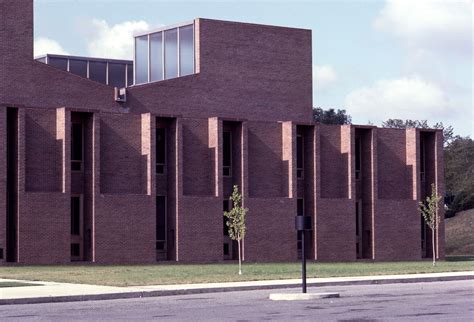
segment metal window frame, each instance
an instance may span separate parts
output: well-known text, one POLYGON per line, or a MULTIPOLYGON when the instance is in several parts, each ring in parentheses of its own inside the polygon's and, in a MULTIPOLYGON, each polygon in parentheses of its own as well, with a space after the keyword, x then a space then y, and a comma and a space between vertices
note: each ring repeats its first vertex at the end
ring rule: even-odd
POLYGON ((71 157, 71 172, 78 173, 82 173, 84 170, 84 153, 85 149, 84 144, 84 123, 82 122, 71 122, 71 151, 72 149, 72 128, 74 124, 78 124, 81 125, 81 131, 82 141, 81 150, 82 160, 76 160, 72 158, 72 154, 71 157), (80 170, 73 170, 72 167, 72 163, 79 163, 80 165, 80 170))
POLYGON ((167 128, 165 127, 156 127, 155 130, 155 157, 156 155, 156 130, 159 129, 163 129, 165 134, 165 156, 164 158, 165 162, 163 163, 155 162, 155 174, 158 175, 165 175, 167 171, 166 172, 167 158, 167 128), (158 173, 156 170, 157 165, 158 166, 163 166, 163 170, 164 169, 162 173, 158 173))

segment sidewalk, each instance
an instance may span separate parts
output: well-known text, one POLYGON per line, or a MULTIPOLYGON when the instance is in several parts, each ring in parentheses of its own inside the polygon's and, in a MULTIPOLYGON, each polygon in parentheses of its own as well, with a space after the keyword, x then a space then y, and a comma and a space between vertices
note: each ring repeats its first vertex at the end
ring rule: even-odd
MULTIPOLYGON (((0 279, 0 282, 26 282, 40 285, 38 286, 27 286, 0 288, 0 305, 84 301, 152 297, 203 293, 285 288, 299 287, 302 281, 297 279, 238 282, 171 285, 137 286, 131 287, 117 287, 64 283, 20 281, 14 280, 0 279)), ((324 278, 313 278, 307 279, 308 287, 327 286, 356 285, 403 283, 464 280, 474 280, 474 271, 462 272, 397 275, 324 278)))

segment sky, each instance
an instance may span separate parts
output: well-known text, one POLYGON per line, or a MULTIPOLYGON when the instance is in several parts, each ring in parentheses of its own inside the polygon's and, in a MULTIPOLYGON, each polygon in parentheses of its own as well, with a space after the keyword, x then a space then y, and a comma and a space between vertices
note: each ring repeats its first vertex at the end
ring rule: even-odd
POLYGON ((50 53, 100 57, 133 59, 133 33, 157 27, 188 21, 198 17, 311 29, 313 54, 313 107, 346 109, 355 124, 374 124, 380 126, 383 121, 389 118, 428 120, 431 125, 437 122, 453 126, 455 134, 474 137, 473 77, 473 0, 356 0, 317 1, 263 0, 258 1, 200 0, 35 0, 35 55, 50 53))

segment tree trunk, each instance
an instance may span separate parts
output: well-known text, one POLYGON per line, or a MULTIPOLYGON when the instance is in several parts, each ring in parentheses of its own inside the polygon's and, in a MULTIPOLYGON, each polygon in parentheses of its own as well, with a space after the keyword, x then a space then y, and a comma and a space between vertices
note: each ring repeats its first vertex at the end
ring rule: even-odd
POLYGON ((238 248, 239 264, 239 275, 242 275, 241 264, 241 246, 240 239, 237 239, 238 244, 238 248))
POLYGON ((437 265, 436 264, 436 255, 435 238, 435 229, 432 229, 432 248, 433 262, 433 266, 437 265))

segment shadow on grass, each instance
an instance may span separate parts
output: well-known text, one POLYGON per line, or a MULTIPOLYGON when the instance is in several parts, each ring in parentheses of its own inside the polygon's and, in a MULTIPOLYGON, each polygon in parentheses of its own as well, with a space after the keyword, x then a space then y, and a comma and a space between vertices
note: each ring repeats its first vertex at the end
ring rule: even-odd
POLYGON ((474 261, 474 255, 455 255, 453 256, 446 256, 445 260, 451 262, 469 261, 474 261))
POLYGON ((23 282, 0 282, 0 288, 15 287, 35 286, 42 286, 40 285, 42 284, 21 283, 23 282))

